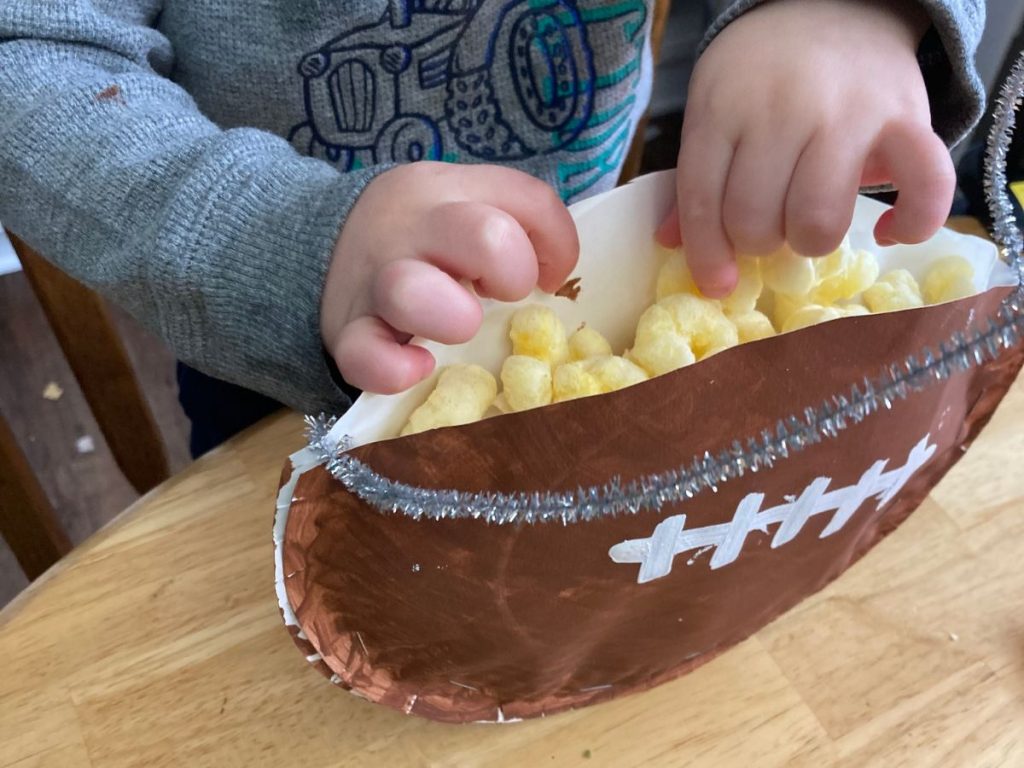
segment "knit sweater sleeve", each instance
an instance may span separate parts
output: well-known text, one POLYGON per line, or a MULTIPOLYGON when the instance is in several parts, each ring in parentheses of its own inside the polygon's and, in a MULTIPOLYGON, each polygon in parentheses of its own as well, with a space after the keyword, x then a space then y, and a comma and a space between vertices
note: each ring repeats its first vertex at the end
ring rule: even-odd
POLYGON ((216 377, 252 388, 306 412, 343 410, 348 401, 329 373, 319 332, 319 307, 326 270, 338 233, 363 188, 381 169, 341 173, 325 162, 300 156, 284 139, 253 129, 222 130, 203 116, 187 93, 168 78, 174 60, 170 42, 153 28, 155 0, 127 0, 108 12, 90 0, 27 3, 0 0, 0 221, 68 273, 115 301, 164 338, 181 359, 216 377))

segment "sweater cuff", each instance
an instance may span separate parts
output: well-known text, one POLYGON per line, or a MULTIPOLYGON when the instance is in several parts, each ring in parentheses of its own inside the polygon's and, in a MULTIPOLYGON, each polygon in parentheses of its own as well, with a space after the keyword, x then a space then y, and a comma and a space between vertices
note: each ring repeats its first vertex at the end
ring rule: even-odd
POLYGON ((189 364, 225 380, 255 389, 301 412, 339 414, 350 405, 350 397, 332 377, 320 335, 320 305, 327 269, 342 226, 365 187, 388 165, 342 174, 324 162, 292 155, 259 168, 236 172, 231 169, 188 204, 192 210, 173 219, 181 223, 165 236, 155 238, 162 248, 176 249, 179 257, 168 261, 198 266, 202 298, 186 316, 160 313, 178 327, 162 330, 179 338, 188 337, 189 364))
POLYGON ((985 89, 975 66, 974 57, 984 27, 985 15, 984 3, 959 2, 951 4, 948 0, 921 0, 921 5, 932 20, 932 26, 925 35, 919 48, 918 55, 929 96, 933 126, 937 134, 950 146, 956 145, 974 128, 982 115, 985 103, 985 89))

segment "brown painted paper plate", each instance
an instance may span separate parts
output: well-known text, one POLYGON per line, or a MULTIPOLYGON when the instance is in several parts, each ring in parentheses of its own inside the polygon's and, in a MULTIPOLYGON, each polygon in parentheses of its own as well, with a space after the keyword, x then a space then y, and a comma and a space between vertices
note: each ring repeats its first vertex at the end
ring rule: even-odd
MULTIPOLYGON (((1017 375, 1024 353, 1017 348, 988 365, 960 373, 781 463, 664 509, 583 522, 491 525, 477 519, 417 520, 400 513, 381 513, 365 505, 320 466, 299 475, 286 513, 280 545, 286 597, 304 653, 338 684, 383 705, 445 722, 503 721, 549 714, 651 687, 693 668, 746 637, 835 578, 902 521, 965 451, 1017 375)), ((800 404, 816 404, 886 361, 898 361, 992 313, 1007 291, 997 288, 970 299, 919 310, 841 320, 729 350, 701 363, 625 390, 464 426, 369 444, 353 451, 357 458, 388 477, 426 488, 505 491, 568 489, 651 474, 774 424, 800 404)))

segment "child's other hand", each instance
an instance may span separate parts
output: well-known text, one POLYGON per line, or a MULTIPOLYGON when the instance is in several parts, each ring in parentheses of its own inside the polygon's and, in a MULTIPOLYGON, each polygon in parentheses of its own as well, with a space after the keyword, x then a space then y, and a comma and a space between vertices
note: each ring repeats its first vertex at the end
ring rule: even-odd
POLYGON ((690 86, 677 173, 677 208, 659 229, 658 240, 670 247, 684 243, 692 273, 703 294, 716 297, 729 293, 736 282, 735 253, 767 254, 787 242, 800 254, 823 255, 837 247, 850 225, 858 187, 893 182, 900 192, 894 210, 880 218, 874 233, 880 244, 921 242, 942 226, 950 207, 956 177, 948 151, 931 128, 929 102, 915 51, 928 22, 916 2, 882 2, 878 0, 770 0, 731 23, 709 46, 697 65, 690 86))
POLYGON ((343 378, 357 388, 380 393, 396 393, 412 386, 430 374, 436 362, 427 350, 406 343, 413 335, 448 344, 462 343, 472 338, 482 323, 482 306, 465 284, 471 284, 480 295, 506 301, 522 300, 537 286, 552 293, 562 285, 576 264, 579 248, 574 222, 553 188, 522 172, 489 165, 467 166, 422 162, 391 169, 371 182, 350 213, 334 250, 321 303, 321 335, 343 378))

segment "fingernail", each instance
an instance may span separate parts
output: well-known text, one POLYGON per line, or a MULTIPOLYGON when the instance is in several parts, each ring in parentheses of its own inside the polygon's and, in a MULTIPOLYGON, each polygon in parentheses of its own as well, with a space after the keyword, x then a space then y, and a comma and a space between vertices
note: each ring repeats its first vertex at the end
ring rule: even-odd
POLYGON ((897 244, 897 242, 891 235, 895 216, 894 211, 891 209, 884 212, 879 218, 875 225, 873 232, 876 243, 883 247, 889 247, 897 244))
POLYGON ((681 239, 678 218, 674 211, 671 215, 662 220, 655 233, 655 239, 658 244, 666 248, 680 247, 681 239))

